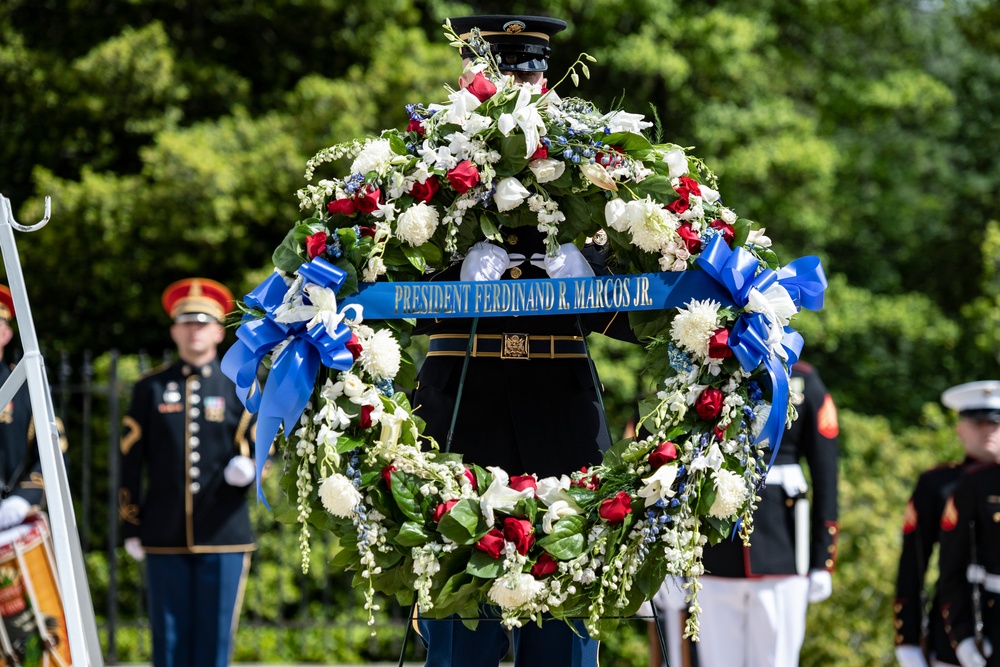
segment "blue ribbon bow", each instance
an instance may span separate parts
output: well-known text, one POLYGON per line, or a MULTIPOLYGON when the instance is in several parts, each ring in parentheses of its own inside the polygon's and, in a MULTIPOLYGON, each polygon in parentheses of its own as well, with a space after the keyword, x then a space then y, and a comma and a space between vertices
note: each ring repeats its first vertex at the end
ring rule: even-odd
MULTIPOLYGON (((332 333, 321 323, 307 330, 305 321, 286 325, 275 320, 275 311, 283 302, 287 287, 279 275, 274 272, 243 299, 248 306, 265 310, 265 316, 256 320, 247 314, 237 332, 237 342, 225 354, 221 366, 224 374, 236 384, 238 396, 249 412, 258 414, 255 444, 258 498, 267 505, 260 483, 261 475, 270 447, 282 423, 287 434, 296 426, 312 394, 320 364, 338 370, 349 370, 353 364, 353 356, 346 346, 352 336, 350 329, 341 322, 332 333), (267 382, 260 392, 257 386, 257 371, 263 358, 281 342, 291 337, 290 341, 273 360, 267 382)), ((346 278, 346 272, 318 257, 297 270, 305 281, 336 291, 346 278)))

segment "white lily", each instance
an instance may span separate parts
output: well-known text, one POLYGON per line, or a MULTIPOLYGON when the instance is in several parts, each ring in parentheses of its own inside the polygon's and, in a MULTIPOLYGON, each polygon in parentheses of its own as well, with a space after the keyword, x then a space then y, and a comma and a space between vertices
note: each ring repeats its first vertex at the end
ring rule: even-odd
POLYGON ((557 478, 553 476, 544 478, 538 480, 535 495, 545 505, 550 506, 559 501, 571 501, 572 499, 566 492, 570 487, 570 480, 568 476, 564 474, 557 478))
POLYGON ((611 114, 607 118, 607 125, 610 129, 612 133, 619 132, 626 132, 639 133, 644 129, 651 127, 654 123, 643 120, 644 116, 641 114, 634 114, 619 110, 611 114))
POLYGON ((508 136, 515 126, 520 128, 525 137, 526 147, 526 158, 531 156, 538 147, 540 138, 546 133, 546 126, 539 113, 536 105, 531 103, 531 95, 536 91, 530 86, 526 85, 521 87, 513 112, 508 114, 502 114, 498 120, 498 128, 504 136, 508 136))
POLYGON ((651 476, 642 480, 645 484, 643 488, 639 490, 638 495, 646 499, 645 506, 648 507, 660 500, 664 500, 672 497, 676 494, 671 488, 676 477, 678 468, 676 464, 671 464, 662 466, 651 476))
POLYGON ((595 163, 586 163, 580 165, 580 171, 587 179, 595 185, 603 189, 613 191, 618 191, 618 186, 614 180, 602 165, 595 163))
POLYGON ((493 475, 493 479, 488 489, 482 495, 480 499, 480 508, 488 525, 492 527, 495 523, 495 510, 510 512, 518 501, 533 497, 534 491, 531 487, 519 492, 509 488, 509 477, 503 469, 491 466, 487 468, 493 475))
POLYGON ((578 510, 575 506, 564 500, 559 500, 550 505, 542 519, 542 525, 544 533, 549 534, 553 531, 553 523, 564 517, 579 514, 578 510))
POLYGON ((690 466, 691 471, 718 470, 724 462, 724 455, 719 447, 718 443, 713 443, 708 452, 698 456, 692 462, 690 466))
POLYGON ((312 329, 319 324, 323 324, 328 332, 332 333, 343 319, 344 315, 337 311, 337 305, 335 293, 332 289, 320 286, 309 282, 303 289, 312 304, 307 306, 302 300, 298 305, 294 302, 283 304, 275 312, 275 319, 279 322, 288 324, 308 320, 307 329, 312 329))
POLYGON ((472 112, 481 104, 480 100, 474 95, 466 89, 461 89, 449 95, 449 100, 452 104, 448 107, 447 121, 459 125, 463 125, 472 112))
POLYGON ((683 150, 679 149, 675 149, 668 152, 664 155, 663 160, 668 166, 669 172, 670 179, 678 178, 688 172, 688 164, 686 156, 683 150))

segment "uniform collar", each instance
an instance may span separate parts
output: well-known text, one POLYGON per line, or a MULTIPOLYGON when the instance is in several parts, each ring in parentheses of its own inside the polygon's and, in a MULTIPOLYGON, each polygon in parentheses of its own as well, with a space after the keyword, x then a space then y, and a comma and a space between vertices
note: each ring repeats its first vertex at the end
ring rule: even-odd
POLYGON ((195 375, 205 378, 213 377, 219 370, 217 359, 213 359, 212 361, 201 366, 197 366, 187 363, 182 360, 178 362, 180 371, 183 377, 187 377, 195 375))

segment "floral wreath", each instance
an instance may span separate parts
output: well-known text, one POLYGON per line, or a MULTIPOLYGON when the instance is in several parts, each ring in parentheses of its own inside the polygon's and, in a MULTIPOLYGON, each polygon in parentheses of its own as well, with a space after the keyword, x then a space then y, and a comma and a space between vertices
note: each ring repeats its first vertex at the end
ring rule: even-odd
MULTIPOLYGON (((503 76, 476 29, 465 42, 446 24, 451 42, 480 54, 468 68, 475 78, 441 104, 408 104, 409 127, 323 149, 307 163, 307 181, 323 163, 352 159, 347 175, 310 184, 298 192, 300 207, 313 215, 295 224, 273 255, 274 273, 245 298, 238 340, 222 362, 249 410, 258 413, 258 469, 273 439, 284 461, 278 517, 301 525, 302 566, 308 568, 312 530, 330 531, 340 544, 332 565, 355 571, 354 585, 365 587, 371 625, 375 591, 418 605, 424 617, 478 617, 479 604, 495 604, 508 628, 543 616, 585 619, 589 633, 596 638, 653 596, 667 575, 683 576, 691 615, 686 633, 696 635, 702 546, 737 535, 748 544, 756 497, 787 420, 796 418, 787 394, 788 369, 798 356, 802 341, 787 324, 800 307, 819 309, 826 284, 817 259, 803 258, 781 269, 764 231, 722 204, 715 177, 703 162, 672 143, 653 143, 641 133, 653 124, 623 110, 603 113, 591 103, 503 76), (538 227, 552 256, 561 244, 594 241, 627 273, 706 271, 733 296, 730 304, 696 298, 677 308, 629 313, 634 332, 646 343, 650 371, 658 380, 658 393, 640 403, 640 424, 652 435, 620 441, 604 454, 602 464, 559 477, 513 476, 499 468, 468 464, 422 435, 423 422, 398 387, 413 387, 414 365, 406 351, 414 320, 364 320, 364 303, 342 304, 362 283, 414 281, 459 259, 479 240, 499 240, 499 225, 538 227), (262 388, 255 379, 261 362, 271 370, 262 388)), ((583 53, 566 73, 576 85, 594 58, 583 53)))

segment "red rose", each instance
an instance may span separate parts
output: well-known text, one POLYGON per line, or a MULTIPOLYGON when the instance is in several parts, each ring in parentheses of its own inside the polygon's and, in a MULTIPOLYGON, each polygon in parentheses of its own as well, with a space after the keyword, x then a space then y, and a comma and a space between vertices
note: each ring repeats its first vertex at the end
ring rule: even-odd
POLYGON ((615 524, 622 523, 627 515, 631 513, 631 499, 628 493, 624 491, 620 491, 614 497, 602 501, 599 507, 599 516, 610 523, 615 524))
POLYGON ((380 476, 386 483, 387 487, 391 488, 391 473, 397 470, 396 466, 390 465, 386 465, 381 471, 380 476))
POLYGON ((686 199, 689 194, 701 197, 701 192, 700 187, 697 181, 687 176, 682 176, 679 178, 680 184, 677 188, 678 192, 684 191, 683 195, 686 199))
POLYGON ((542 578, 556 571, 557 567, 557 561, 547 552, 543 552, 542 554, 530 570, 531 574, 538 578, 542 578))
POLYGON ((409 192, 415 199, 425 203, 429 202, 439 190, 439 179, 435 176, 429 176, 423 183, 415 182, 409 192))
POLYGON ((492 97, 497 91, 496 86, 491 82, 480 72, 475 75, 471 83, 465 88, 482 102, 492 97))
POLYGON ((415 119, 411 119, 408 124, 405 132, 415 132, 421 135, 425 135, 425 130, 421 121, 415 119))
POLYGON ((725 436, 726 430, 722 429, 717 426, 713 427, 713 432, 717 440, 721 442, 725 440, 725 436))
POLYGON ((529 488, 536 492, 537 488, 537 483, 534 477, 529 475, 523 476, 513 476, 509 478, 509 487, 516 491, 522 491, 529 488))
POLYGON ((724 359, 732 356, 733 352, 729 345, 729 330, 725 328, 718 328, 712 335, 709 340, 709 352, 708 357, 716 359, 724 359))
POLYGON ((651 466, 656 469, 676 459, 677 457, 677 451, 675 446, 671 441, 663 442, 651 451, 649 455, 648 460, 651 466))
POLYGON ((478 482, 476 477, 474 473, 468 468, 464 468, 463 474, 468 481, 474 490, 478 489, 478 482))
POLYGON ((678 215, 679 215, 687 211, 689 207, 689 203, 686 196, 678 199, 665 206, 665 208, 678 215))
POLYGON ((463 194, 480 182, 480 175, 477 168, 471 161, 466 160, 461 162, 454 168, 445 174, 452 188, 460 194, 463 194))
POLYGON ((475 543, 477 549, 486 553, 495 559, 499 558, 500 554, 504 548, 505 542, 503 533, 497 529, 492 529, 475 543))
POLYGON ((526 520, 512 517, 507 517, 504 522, 503 535, 506 540, 512 542, 515 546, 518 552, 523 555, 527 554, 534 542, 534 529, 531 523, 526 520))
POLYGON ((720 219, 715 219, 710 223, 710 227, 720 230, 727 244, 731 244, 735 236, 735 231, 732 225, 720 219))
POLYGON ((719 389, 712 387, 705 388, 696 401, 695 408, 698 415, 705 420, 710 420, 715 418, 720 412, 722 407, 724 395, 719 389))
POLYGON ((373 423, 372 424, 371 414, 373 410, 373 406, 366 405, 361 407, 361 410, 359 422, 359 426, 363 429, 368 429, 372 427, 373 423))
POLYGON ((530 156, 529 160, 542 159, 547 158, 548 154, 547 151, 547 147, 543 144, 539 144, 539 145, 535 152, 530 156))
POLYGON ((689 253, 698 253, 701 248, 701 239, 697 232, 695 232, 690 222, 683 222, 677 229, 678 234, 684 242, 689 253))
POLYGON ((326 248, 327 233, 322 231, 311 235, 306 238, 306 245, 307 255, 310 260, 324 253, 326 248))
POLYGON ((433 521, 439 522, 446 513, 459 502, 457 499, 453 499, 439 505, 434 509, 432 517, 433 521))
POLYGON ((374 238, 375 234, 375 230, 374 226, 366 225, 359 225, 359 232, 361 237, 365 237, 374 238))
POLYGON ((353 199, 338 199, 329 202, 327 205, 328 212, 332 215, 340 214, 349 216, 354 214, 358 211, 353 199))
POLYGON ((358 359, 363 348, 356 334, 352 332, 351 339, 344 345, 351 353, 354 360, 358 359))
POLYGON ((363 188, 355 197, 356 206, 358 210, 364 213, 369 214, 376 210, 380 201, 381 193, 379 189, 369 185, 363 188))

